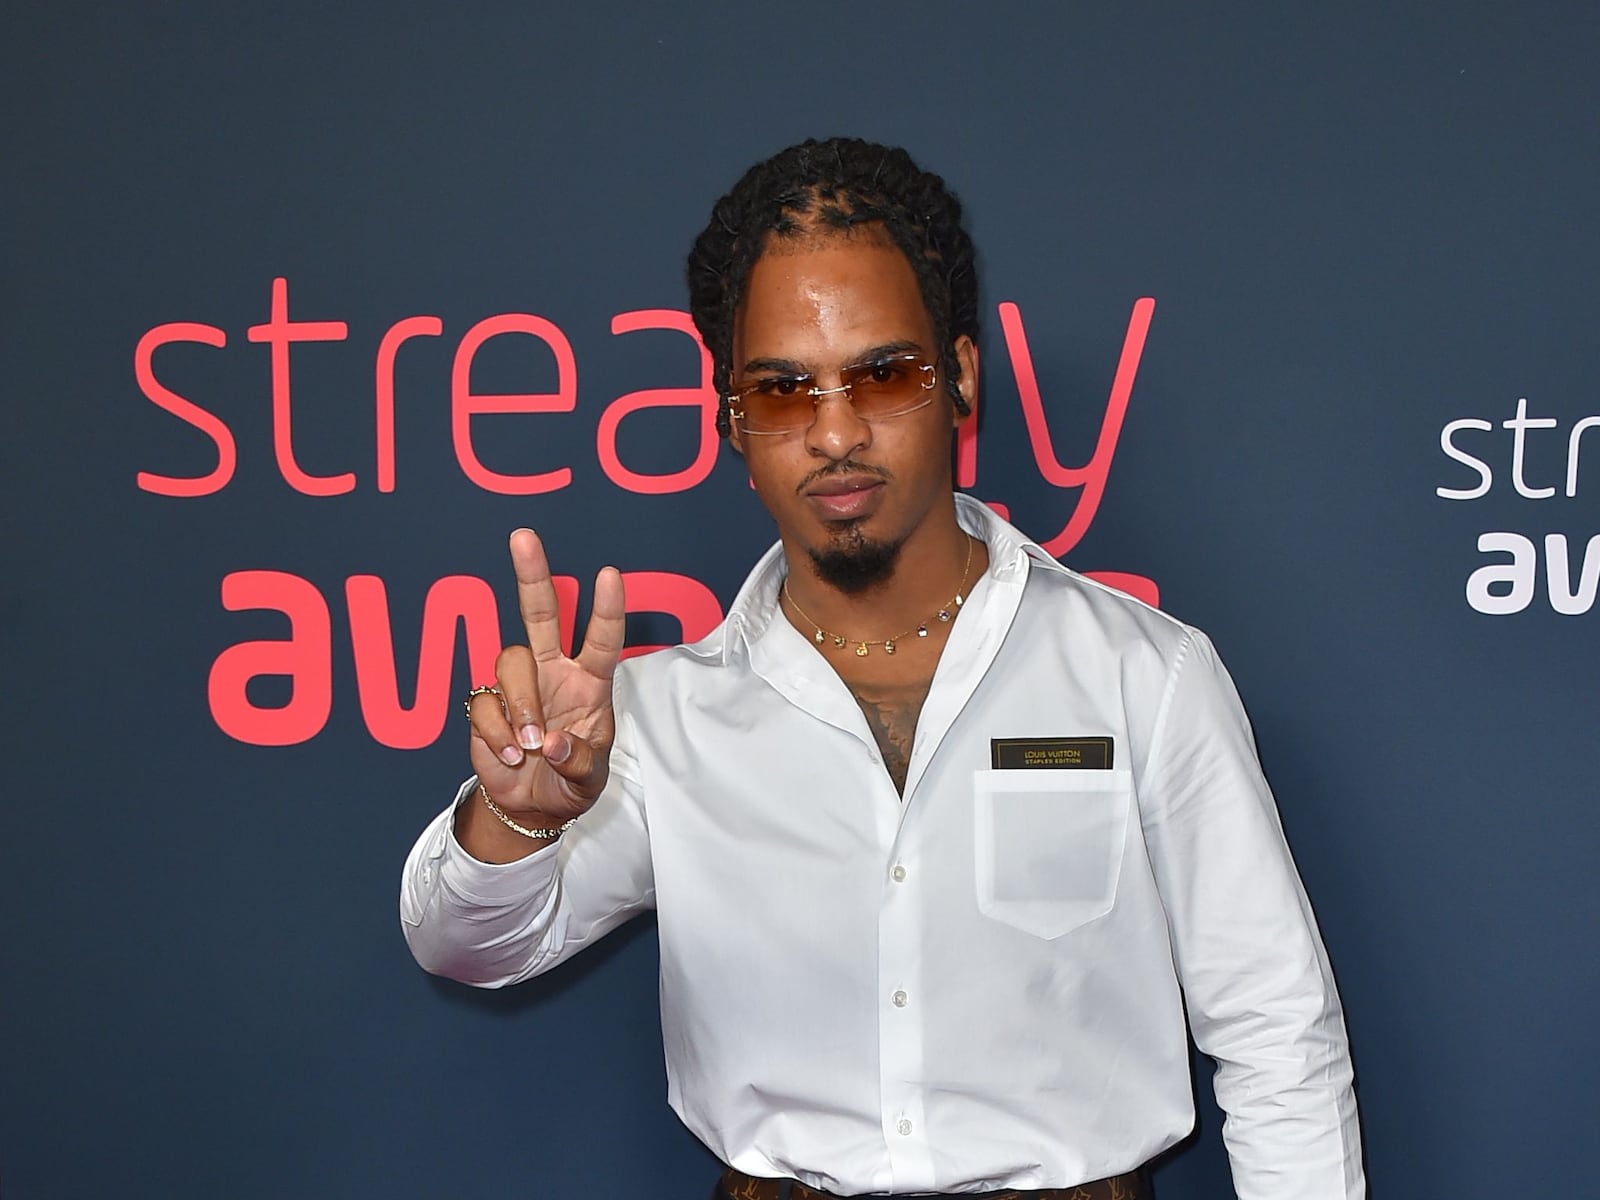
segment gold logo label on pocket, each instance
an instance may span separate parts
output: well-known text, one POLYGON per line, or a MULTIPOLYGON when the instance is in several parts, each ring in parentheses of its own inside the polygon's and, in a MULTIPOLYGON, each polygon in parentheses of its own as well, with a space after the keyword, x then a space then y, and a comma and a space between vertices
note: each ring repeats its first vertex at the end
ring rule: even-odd
POLYGON ((1017 738, 991 739, 991 768, 996 769, 1078 769, 1109 770, 1113 768, 1114 739, 1110 737, 1065 737, 1061 738, 1017 738))

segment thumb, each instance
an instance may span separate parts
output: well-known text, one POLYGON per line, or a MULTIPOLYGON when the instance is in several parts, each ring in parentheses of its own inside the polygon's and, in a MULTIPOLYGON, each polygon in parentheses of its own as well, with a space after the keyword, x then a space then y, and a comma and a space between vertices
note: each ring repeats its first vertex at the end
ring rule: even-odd
POLYGON ((597 753, 586 739, 565 730, 553 730, 548 733, 543 748, 543 759, 565 782, 565 790, 573 797, 582 801, 592 802, 604 787, 608 772, 606 759, 597 753))

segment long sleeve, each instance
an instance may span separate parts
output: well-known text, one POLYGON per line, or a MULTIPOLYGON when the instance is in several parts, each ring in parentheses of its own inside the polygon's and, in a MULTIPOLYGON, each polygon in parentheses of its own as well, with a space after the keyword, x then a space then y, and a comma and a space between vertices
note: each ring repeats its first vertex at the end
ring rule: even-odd
POLYGON ((1365 1191, 1350 1059, 1340 1002, 1316 924, 1281 830, 1276 807, 1258 763, 1248 722, 1234 687, 1205 635, 1192 630, 1172 668, 1152 741, 1148 777, 1140 792, 1146 840, 1169 925, 1196 1045, 1218 1062, 1214 1090, 1226 1117, 1223 1131, 1240 1200, 1357 1200, 1365 1191))
MULTIPOLYGON (((401 928, 414 957, 425 970, 476 986, 501 987, 546 971, 654 903, 654 880, 637 758, 631 749, 633 724, 619 704, 608 785, 594 806, 558 841, 513 864, 480 863, 461 847, 452 833, 456 807, 477 787, 476 777, 465 781, 452 804, 429 824, 409 854, 403 872, 400 899, 401 928)), ((622 694, 623 673, 618 674, 618 696, 622 694)))

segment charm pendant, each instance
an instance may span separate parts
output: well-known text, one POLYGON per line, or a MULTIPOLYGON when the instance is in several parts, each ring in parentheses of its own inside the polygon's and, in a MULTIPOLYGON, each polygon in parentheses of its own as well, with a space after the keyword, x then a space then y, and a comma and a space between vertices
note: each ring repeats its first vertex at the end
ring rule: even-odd
MULTIPOLYGON (((843 650, 848 646, 853 648, 854 657, 863 658, 869 657, 872 645, 882 645, 885 655, 892 656, 897 652, 897 643, 911 636, 913 631, 909 630, 878 641, 851 638, 828 631, 813 621, 794 598, 785 579, 781 589, 780 601, 787 601, 800 621, 813 626, 812 640, 818 647, 825 647, 830 641, 835 649, 843 650)), ((915 637, 922 639, 928 638, 930 625, 934 620, 946 624, 952 622, 956 613, 966 603, 962 590, 967 584, 971 567, 974 539, 967 537, 967 555, 958 589, 951 600, 937 611, 935 616, 915 627, 915 637)))

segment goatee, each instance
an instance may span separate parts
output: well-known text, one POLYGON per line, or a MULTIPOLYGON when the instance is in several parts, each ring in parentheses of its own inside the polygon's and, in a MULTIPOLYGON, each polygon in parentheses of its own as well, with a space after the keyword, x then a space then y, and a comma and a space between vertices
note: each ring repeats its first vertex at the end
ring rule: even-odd
POLYGON ((863 537, 853 522, 849 527, 834 538, 825 550, 807 549, 816 572, 821 581, 848 595, 856 595, 882 584, 892 576, 902 543, 872 540, 863 537))

